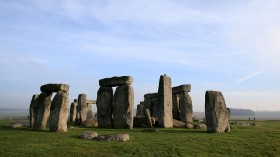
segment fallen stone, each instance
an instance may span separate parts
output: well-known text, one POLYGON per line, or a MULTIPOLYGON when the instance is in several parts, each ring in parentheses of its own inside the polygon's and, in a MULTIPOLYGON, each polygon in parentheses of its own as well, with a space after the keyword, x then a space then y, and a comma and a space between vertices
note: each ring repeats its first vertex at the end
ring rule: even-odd
POLYGON ((21 122, 15 121, 17 122, 11 122, 8 126, 11 128, 21 128, 25 127, 25 124, 21 122))
POLYGON ((189 123, 186 123, 185 126, 185 128, 189 129, 193 129, 193 125, 189 123))
POLYGON ((102 86, 107 86, 112 87, 126 85, 131 85, 133 82, 133 78, 130 76, 121 76, 119 77, 115 77, 100 79, 99 81, 99 85, 102 86))
POLYGON ((174 94, 184 92, 190 92, 191 90, 191 85, 189 84, 182 84, 184 85, 177 86, 172 88, 172 93, 174 94))
POLYGON ((89 131, 82 133, 80 136, 81 139, 89 139, 90 140, 98 136, 98 133, 96 132, 90 131, 89 131))
POLYGON ((65 84, 44 84, 46 85, 42 85, 40 88, 41 92, 47 92, 45 93, 55 92, 62 91, 67 92, 69 89, 69 85, 65 84))
POLYGON ((172 91, 171 86, 172 88, 171 78, 166 75, 161 75, 160 77, 158 91, 158 112, 159 118, 158 116, 159 123, 159 127, 166 128, 171 128, 173 127, 173 123, 172 106, 172 91))
POLYGON ((100 141, 117 141, 124 142, 129 140, 129 135, 127 134, 117 134, 113 135, 101 135, 94 138, 91 140, 100 141))
POLYGON ((207 126, 204 124, 194 124, 193 127, 193 129, 207 129, 207 126))
POLYGON ((174 119, 173 120, 173 127, 178 128, 185 128, 185 124, 186 125, 184 122, 174 119))
POLYGON ((150 113, 149 110, 150 109, 145 109, 145 115, 147 123, 147 126, 150 128, 154 127, 153 126, 150 113))
POLYGON ((97 119, 88 119, 86 120, 81 122, 82 127, 83 126, 92 127, 97 127, 98 125, 97 119))
POLYGON ((219 133, 222 132, 228 132, 231 130, 227 127, 231 126, 229 125, 228 114, 229 114, 227 108, 226 109, 226 104, 223 96, 221 92, 217 91, 206 91, 205 98, 205 123, 207 127, 207 132, 219 133))

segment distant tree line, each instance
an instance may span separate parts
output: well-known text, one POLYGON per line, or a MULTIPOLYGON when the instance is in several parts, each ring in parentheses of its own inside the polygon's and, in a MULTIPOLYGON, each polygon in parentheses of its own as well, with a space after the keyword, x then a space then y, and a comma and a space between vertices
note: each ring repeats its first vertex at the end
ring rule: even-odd
POLYGON ((255 112, 253 110, 247 109, 242 109, 230 108, 231 114, 231 116, 251 116, 255 115, 255 112))

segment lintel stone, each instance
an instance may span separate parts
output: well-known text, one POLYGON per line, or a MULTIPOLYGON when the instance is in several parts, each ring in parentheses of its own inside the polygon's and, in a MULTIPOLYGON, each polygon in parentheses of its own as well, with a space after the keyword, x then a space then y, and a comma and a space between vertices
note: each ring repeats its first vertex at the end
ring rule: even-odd
POLYGON ((174 94, 184 92, 190 92, 191 90, 191 84, 182 84, 184 85, 177 86, 172 88, 172 93, 174 94))
POLYGON ((53 84, 49 83, 49 84, 42 85, 40 88, 41 92, 44 92, 48 93, 61 91, 66 92, 69 90, 69 85, 65 84, 53 84))
POLYGON ((99 81, 99 85, 102 86, 107 86, 112 87, 124 85, 131 85, 133 82, 133 78, 130 76, 124 76, 116 77, 115 75, 115 77, 100 79, 99 81))

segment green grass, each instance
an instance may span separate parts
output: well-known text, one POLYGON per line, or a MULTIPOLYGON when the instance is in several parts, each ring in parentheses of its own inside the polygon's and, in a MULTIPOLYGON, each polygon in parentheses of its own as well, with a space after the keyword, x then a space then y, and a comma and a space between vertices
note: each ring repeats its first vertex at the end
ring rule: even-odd
POLYGON ((4 125, 10 122, 7 120, 0 120, 0 156, 108 156, 112 157, 117 156, 160 156, 158 157, 167 156, 216 156, 280 156, 280 121, 256 121, 263 124, 261 126, 255 127, 233 126, 233 127, 230 133, 221 133, 219 134, 207 133, 203 130, 173 129, 162 129, 158 132, 141 132, 141 128, 126 130, 90 128, 73 129, 66 133, 55 133, 47 131, 35 131, 29 128, 11 129, 4 126, 4 125), (105 134, 128 133, 131 139, 127 142, 102 142, 87 140, 83 140, 79 139, 79 135, 86 131, 96 131, 100 135, 105 134))

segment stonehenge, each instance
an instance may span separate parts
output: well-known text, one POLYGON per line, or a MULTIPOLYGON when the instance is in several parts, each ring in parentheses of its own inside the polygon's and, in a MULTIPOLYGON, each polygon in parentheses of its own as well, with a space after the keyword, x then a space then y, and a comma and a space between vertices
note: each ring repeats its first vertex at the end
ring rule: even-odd
POLYGON ((60 132, 64 132, 68 131, 67 125, 69 104, 68 95, 69 85, 65 84, 45 84, 40 87, 41 92, 38 96, 34 95, 33 95, 30 106, 30 127, 35 129, 38 130, 45 129, 49 124, 50 131, 55 132, 59 131, 60 132), (52 93, 56 91, 56 94, 52 101, 52 93))
POLYGON ((130 76, 123 76, 119 77, 106 78, 99 80, 99 83, 100 87, 97 93, 97 99, 96 103, 97 105, 98 127, 103 128, 129 129, 133 129, 133 117, 134 95, 134 90, 132 86, 131 85, 133 82, 133 78, 130 76), (115 92, 113 95, 113 91, 112 87, 117 87, 115 92))
MULTIPOLYGON (((134 79, 130 76, 124 76, 99 79, 99 87, 96 100, 88 100, 86 94, 82 93, 71 103, 69 118, 68 116, 69 102, 68 95, 69 85, 65 84, 46 84, 41 86, 39 95, 34 94, 31 100, 29 110, 30 117, 29 122, 31 128, 38 130, 49 128, 51 132, 68 132, 67 120, 80 124, 93 121, 93 116, 92 105, 96 103, 97 109, 97 116, 94 120, 94 125, 89 126, 97 126, 101 128, 128 129, 132 129, 134 124, 137 128, 145 126, 150 127, 170 128, 175 127, 193 128, 193 109, 191 96, 189 94, 191 88, 191 84, 183 84, 172 88, 172 82, 170 77, 165 74, 160 76, 157 93, 148 93, 144 95, 144 101, 141 101, 137 106, 135 121, 133 116, 134 106, 134 89, 132 85, 134 79), (52 99, 52 95, 55 91, 55 95, 52 99), (115 86, 115 93, 113 89, 115 86)), ((230 109, 226 108, 226 104, 222 93, 218 91, 206 91, 205 96, 205 123, 207 127, 207 132, 230 132, 230 126, 229 122, 230 116, 230 109)))
POLYGON ((217 133, 226 132, 230 132, 230 127, 228 117, 229 119, 229 112, 226 106, 225 100, 222 93, 218 91, 206 91, 205 96, 205 121, 206 119, 207 132, 217 133))

